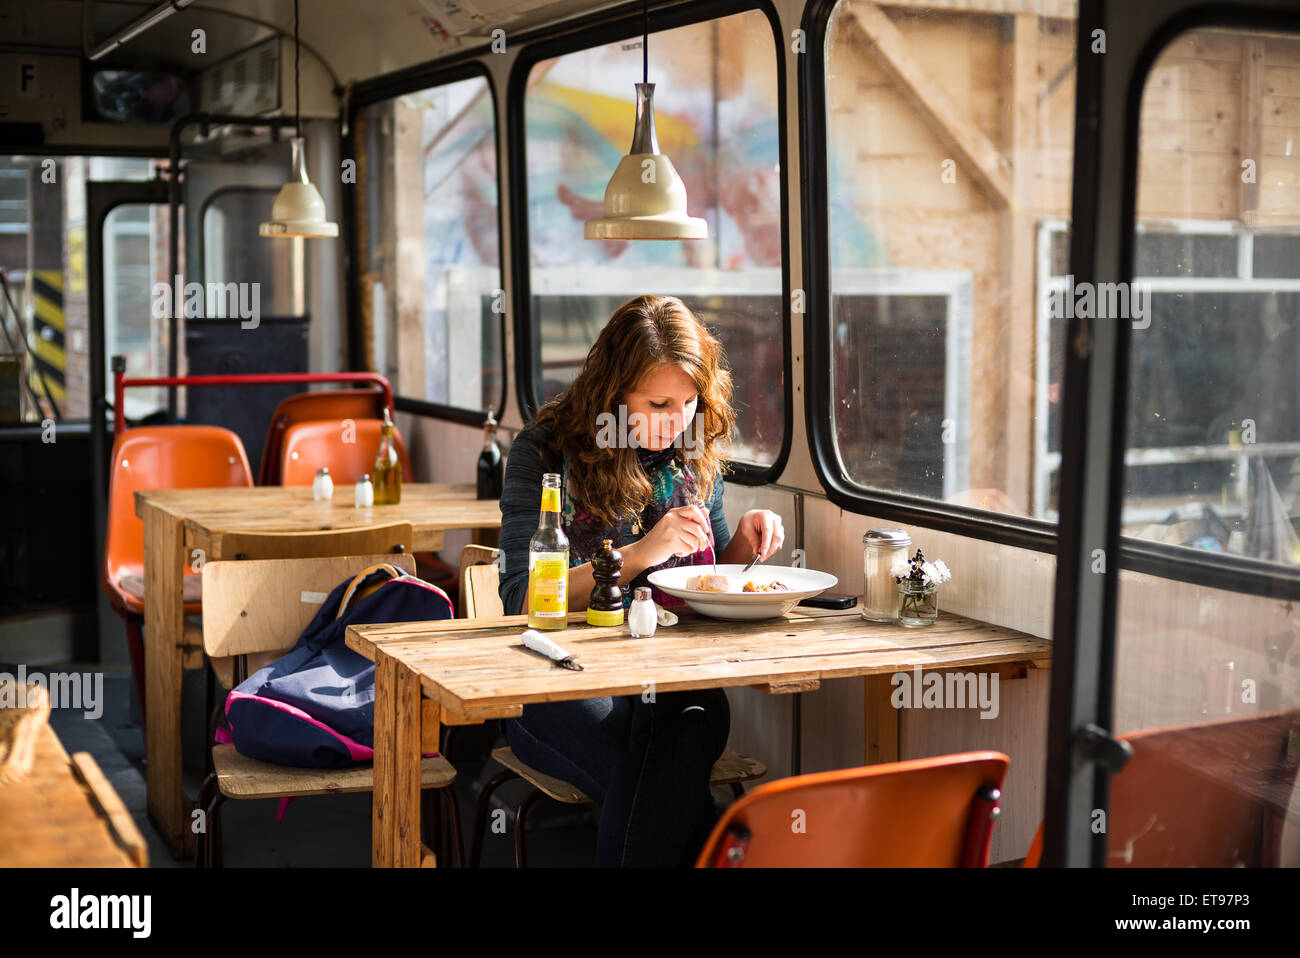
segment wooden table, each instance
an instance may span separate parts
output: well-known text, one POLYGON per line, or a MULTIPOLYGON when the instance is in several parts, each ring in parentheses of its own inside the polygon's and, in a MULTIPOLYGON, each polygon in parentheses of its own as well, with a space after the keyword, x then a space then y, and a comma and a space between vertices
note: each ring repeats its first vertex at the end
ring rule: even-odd
POLYGON ((586 666, 583 671, 564 670, 523 648, 519 638, 527 616, 349 627, 347 646, 376 662, 372 864, 410 868, 429 861, 419 839, 419 763, 421 751, 437 741, 439 724, 467 724, 521 715, 523 704, 633 694, 748 685, 773 694, 816 690, 823 679, 864 676, 866 683, 867 764, 899 759, 898 714, 890 703, 890 674, 920 666, 926 671, 977 668, 1013 675, 1049 663, 1050 643, 1022 633, 946 613, 935 626, 914 630, 862 620, 859 609, 834 612, 800 608, 779 619, 748 623, 724 622, 684 612, 677 626, 660 629, 652 639, 632 639, 626 630, 586 626, 584 613, 574 613, 557 640, 586 666))
POLYGON ((223 559, 222 536, 230 532, 303 532, 345 529, 409 521, 415 530, 412 551, 425 552, 442 548, 445 531, 499 528, 501 517, 497 500, 476 500, 473 484, 403 484, 401 504, 354 509, 351 485, 340 485, 331 501, 314 501, 309 487, 271 487, 165 490, 136 492, 136 514, 143 520, 145 560, 146 779, 149 814, 175 857, 193 854, 194 836, 189 828, 189 806, 182 790, 181 708, 180 703, 186 632, 181 587, 182 571, 193 563, 223 559))
POLYGON ((0 786, 0 867, 143 867, 147 865, 147 847, 130 814, 89 753, 81 752, 69 757, 54 731, 47 725, 42 725, 37 735, 32 769, 25 778, 0 786))

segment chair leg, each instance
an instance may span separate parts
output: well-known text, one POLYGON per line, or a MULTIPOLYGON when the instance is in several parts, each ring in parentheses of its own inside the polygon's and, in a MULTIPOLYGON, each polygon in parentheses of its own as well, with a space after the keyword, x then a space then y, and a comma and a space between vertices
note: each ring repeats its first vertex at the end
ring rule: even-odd
POLYGON ((422 789, 420 798, 421 812, 421 840, 436 855, 438 867, 443 867, 445 860, 445 831, 440 805, 431 789, 422 789))
POLYGON ((146 729, 145 666, 145 659, 143 645, 143 617, 128 612, 123 614, 133 678, 139 706, 142 731, 146 729))
POLYGON ((221 807, 227 797, 218 790, 207 807, 206 814, 206 832, 204 836, 207 840, 206 867, 219 868, 224 867, 223 854, 223 845, 221 831, 221 807))
POLYGON ((440 796, 446 807, 445 820, 451 836, 447 851, 453 863, 453 867, 464 868, 464 853, 463 840, 458 807, 455 795, 450 786, 439 790, 440 796))
MULTIPOLYGON (((218 789, 218 781, 215 772, 210 772, 205 778, 201 786, 196 803, 196 808, 206 810, 207 806, 218 789)), ((206 842, 208 833, 205 822, 205 829, 198 837, 195 848, 195 868, 201 868, 208 867, 206 842)), ((209 749, 209 764, 211 759, 209 749)))
POLYGON ((207 726, 207 740, 205 750, 205 773, 210 775, 213 771, 211 748, 215 741, 215 735, 219 718, 218 708, 215 704, 215 685, 216 681, 214 672, 209 663, 205 669, 206 674, 205 691, 205 713, 209 716, 207 726))
POLYGON ((491 798, 497 787, 520 776, 506 768, 486 783, 479 797, 477 804, 472 847, 470 859, 470 867, 478 869, 481 863, 481 856, 488 814, 490 809, 491 798))
POLYGON ((729 785, 735 799, 741 798, 745 794, 743 785, 739 782, 733 782, 729 785))
POLYGON ((526 868, 526 827, 525 822, 527 811, 545 794, 539 789, 533 789, 518 805, 516 811, 515 836, 515 854, 516 868, 521 869, 526 868))

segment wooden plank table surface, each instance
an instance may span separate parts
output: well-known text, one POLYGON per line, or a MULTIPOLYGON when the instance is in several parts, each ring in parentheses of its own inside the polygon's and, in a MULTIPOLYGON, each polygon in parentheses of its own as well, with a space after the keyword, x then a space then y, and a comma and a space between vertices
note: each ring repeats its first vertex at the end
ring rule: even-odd
POLYGON ((920 666, 923 671, 980 669, 1013 675, 1050 664, 1050 642, 1017 631, 945 613, 936 625, 916 630, 862 620, 859 609, 832 612, 799 607, 781 618, 751 622, 720 621, 679 610, 680 622, 646 639, 632 639, 627 630, 587 626, 584 612, 570 614, 568 628, 553 637, 582 663, 584 671, 565 670, 520 645, 527 616, 349 627, 347 646, 376 662, 375 761, 372 864, 414 866, 426 858, 419 843, 418 772, 421 743, 432 739, 439 724, 467 724, 519 715, 527 703, 747 685, 772 693, 813 691, 826 679, 862 676, 866 683, 867 764, 898 759, 898 715, 890 703, 890 675, 920 666))
POLYGON ((144 525, 145 570, 146 780, 149 814, 174 857, 193 855, 195 837, 189 827, 190 804, 183 793, 180 717, 180 688, 185 659, 195 641, 188 641, 181 587, 182 573, 193 564, 223 559, 222 537, 230 532, 306 532, 350 529, 401 522, 411 522, 415 538, 410 550, 424 553, 442 548, 447 530, 500 529, 501 515, 497 500, 476 500, 474 484, 403 483, 401 503, 355 509, 351 484, 339 484, 331 500, 314 501, 310 487, 263 486, 259 487, 140 491, 135 494, 135 508, 144 525))
POLYGON ((37 734, 33 765, 26 777, 0 786, 0 867, 143 867, 147 865, 147 846, 129 813, 88 752, 80 752, 70 758, 53 730, 44 723, 37 734))

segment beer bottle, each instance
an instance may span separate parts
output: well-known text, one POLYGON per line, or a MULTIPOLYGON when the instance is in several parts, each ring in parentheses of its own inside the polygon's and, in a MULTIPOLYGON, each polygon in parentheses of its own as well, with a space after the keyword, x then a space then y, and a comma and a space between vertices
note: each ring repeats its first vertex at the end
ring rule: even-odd
POLYGON ((561 526, 560 505, 561 475, 549 472, 543 478, 539 528, 530 541, 529 562, 528 622, 531 628, 543 630, 561 630, 567 627, 567 601, 569 544, 561 526))
POLYGON ((374 489, 374 505, 399 504, 401 497, 401 465, 397 453, 394 435, 394 425, 390 416, 389 409, 385 406, 379 446, 372 472, 374 489))

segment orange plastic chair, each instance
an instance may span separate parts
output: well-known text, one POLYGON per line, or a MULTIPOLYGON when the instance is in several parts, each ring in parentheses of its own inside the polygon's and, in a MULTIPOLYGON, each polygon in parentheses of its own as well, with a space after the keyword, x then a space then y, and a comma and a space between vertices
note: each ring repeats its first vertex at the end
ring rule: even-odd
MULTIPOLYGON (((352 419, 353 427, 346 427, 343 419, 316 420, 294 423, 285 430, 281 453, 280 482, 286 486, 310 485, 320 467, 328 467, 336 485, 336 492, 351 492, 338 489, 339 484, 352 485, 363 474, 373 473, 373 465, 381 437, 381 420, 370 418, 352 419), (345 442, 345 427, 351 431, 348 438, 355 438, 353 442, 345 442)), ((404 482, 414 482, 409 453, 400 434, 395 428, 394 434, 404 482)))
MULTIPOLYGON (((245 450, 236 433, 216 426, 181 425, 134 428, 119 433, 113 447, 102 585, 112 605, 124 621, 142 719, 145 712, 145 676, 142 632, 144 608, 144 561, 143 524, 135 514, 134 493, 139 490, 252 486, 251 471, 245 450)), ((201 579, 187 568, 182 581, 186 615, 200 614, 201 579)))
MULTIPOLYGON (((291 424, 284 433, 280 469, 281 483, 286 486, 310 485, 320 467, 328 467, 335 483, 335 492, 349 502, 353 491, 349 488, 361 475, 372 473, 374 460, 380 443, 382 420, 363 418, 352 420, 351 433, 345 433, 344 419, 306 421, 291 424), (345 442, 345 437, 356 441, 345 442)), ((435 553, 416 553, 420 576, 447 591, 453 602, 458 601, 459 570, 443 562, 435 553)), ((394 429, 395 444, 404 483, 414 482, 414 476, 407 448, 399 431, 394 429)))
POLYGON ((697 867, 986 867, 1009 757, 994 751, 980 751, 791 777, 756 788, 730 806, 698 856, 697 867))
MULTIPOLYGON (((1203 723, 1144 730, 1123 736, 1135 753, 1122 770, 1111 777, 1108 821, 1108 867, 1276 867, 1280 862, 1282 832, 1300 761, 1300 708, 1203 723)), ((1023 867, 1037 867, 1041 859, 1043 828, 1040 824, 1023 867)))
POLYGON ((258 485, 281 485, 281 468, 284 434, 293 423, 313 420, 382 419, 384 400, 383 392, 373 389, 334 389, 325 391, 311 391, 291 395, 280 402, 273 414, 264 444, 258 485))

